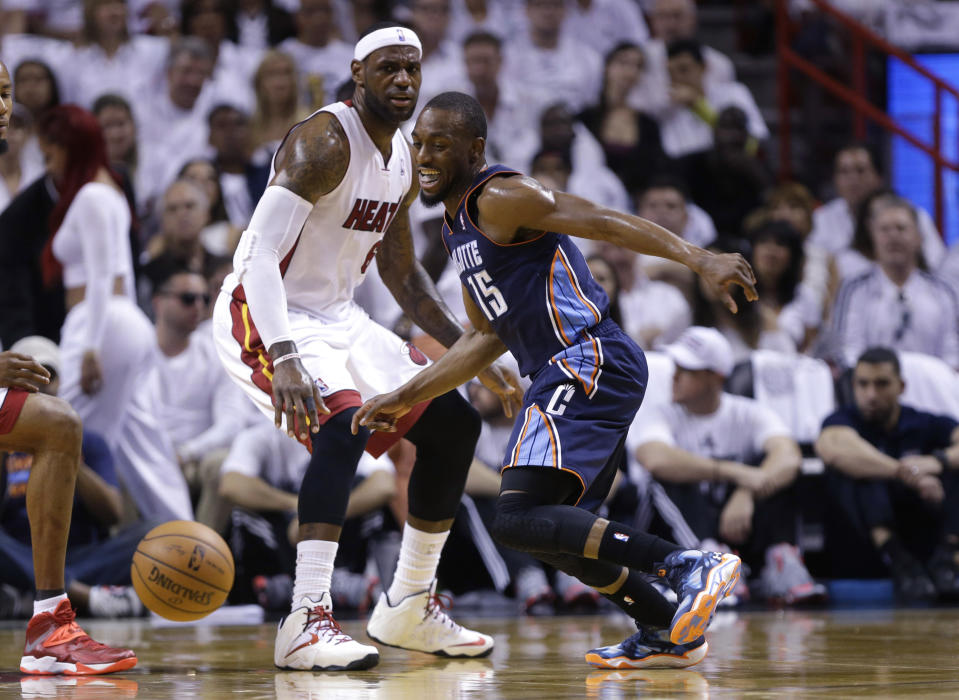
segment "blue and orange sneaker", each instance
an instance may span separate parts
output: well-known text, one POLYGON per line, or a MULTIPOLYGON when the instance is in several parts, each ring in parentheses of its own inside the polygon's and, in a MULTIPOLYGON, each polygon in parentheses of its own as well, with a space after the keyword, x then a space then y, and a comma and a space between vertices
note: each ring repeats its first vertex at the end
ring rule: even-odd
POLYGON ((703 635, 687 644, 675 644, 671 642, 669 630, 649 630, 639 627, 638 631, 619 644, 590 650, 585 657, 586 662, 595 667, 613 669, 682 668, 694 665, 707 655, 708 645, 703 635))
POLYGON ((670 640, 673 644, 684 645, 702 637, 709 625, 719 602, 734 589, 739 578, 741 562, 739 557, 731 553, 705 552, 694 550, 677 550, 669 555, 658 569, 658 574, 666 579, 677 594, 678 606, 670 628, 670 640))

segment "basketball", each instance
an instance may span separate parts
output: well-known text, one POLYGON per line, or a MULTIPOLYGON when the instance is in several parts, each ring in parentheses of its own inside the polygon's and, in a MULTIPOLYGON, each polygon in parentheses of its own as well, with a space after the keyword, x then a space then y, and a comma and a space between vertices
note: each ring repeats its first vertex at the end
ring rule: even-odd
POLYGON ((131 575, 134 588, 140 599, 148 609, 167 619, 175 621, 193 621, 208 615, 222 605, 233 585, 235 569, 232 555, 225 541, 212 529, 197 522, 180 520, 167 522, 151 530, 139 543, 132 560, 131 575))

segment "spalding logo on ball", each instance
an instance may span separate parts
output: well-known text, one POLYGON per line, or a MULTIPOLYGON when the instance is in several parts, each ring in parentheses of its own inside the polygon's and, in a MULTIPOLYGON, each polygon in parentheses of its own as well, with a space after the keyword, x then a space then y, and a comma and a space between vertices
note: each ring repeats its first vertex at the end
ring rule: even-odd
POLYGON ((192 621, 206 616, 222 605, 233 585, 235 569, 233 558, 226 543, 214 530, 198 522, 178 520, 165 523, 149 531, 138 545, 132 561, 131 574, 134 588, 145 606, 162 617, 175 621, 192 621))

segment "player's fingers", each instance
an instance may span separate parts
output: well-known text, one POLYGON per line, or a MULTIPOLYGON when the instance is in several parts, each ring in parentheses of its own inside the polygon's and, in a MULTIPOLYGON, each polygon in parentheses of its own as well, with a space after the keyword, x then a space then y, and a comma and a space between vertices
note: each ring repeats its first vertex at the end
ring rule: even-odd
POLYGON ((274 420, 276 428, 282 429, 282 424, 283 402, 281 394, 274 393, 275 420, 274 420))
POLYGON ((737 313, 738 307, 735 301, 732 296, 727 289, 723 288, 721 292, 720 297, 723 303, 731 313, 737 313))
POLYGON ((305 440, 307 437, 307 415, 305 403, 303 397, 297 392, 293 393, 294 413, 296 421, 293 426, 299 440, 305 440))
MULTIPOLYGON (((354 415, 353 424, 357 428, 360 426, 366 426, 372 411, 376 405, 376 403, 373 399, 363 404, 354 415)), ((354 434, 356 434, 356 430, 354 430, 354 434)))
POLYGON ((32 393, 38 391, 39 386, 25 379, 19 378, 15 378, 9 382, 10 389, 11 388, 21 389, 32 393))
POLYGON ((289 437, 295 437, 294 428, 295 430, 295 405, 292 393, 288 392, 284 397, 284 407, 287 423, 287 432, 289 437))
POLYGON ((13 364, 18 373, 31 375, 43 380, 44 383, 48 383, 50 378, 50 372, 42 365, 30 358, 24 359, 17 359, 13 364))
POLYGON ((378 414, 367 420, 365 424, 371 431, 380 432, 396 432, 396 419, 395 417, 382 414, 378 414))

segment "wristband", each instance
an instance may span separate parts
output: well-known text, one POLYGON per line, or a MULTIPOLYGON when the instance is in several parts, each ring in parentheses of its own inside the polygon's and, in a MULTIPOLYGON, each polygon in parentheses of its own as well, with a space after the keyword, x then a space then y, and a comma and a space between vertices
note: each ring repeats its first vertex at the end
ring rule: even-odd
POLYGON ((300 359, 301 357, 300 353, 296 352, 292 352, 281 356, 272 361, 274 368, 281 363, 288 360, 293 359, 300 359))

